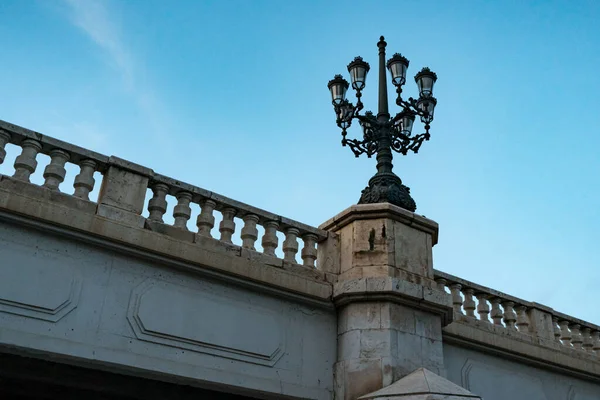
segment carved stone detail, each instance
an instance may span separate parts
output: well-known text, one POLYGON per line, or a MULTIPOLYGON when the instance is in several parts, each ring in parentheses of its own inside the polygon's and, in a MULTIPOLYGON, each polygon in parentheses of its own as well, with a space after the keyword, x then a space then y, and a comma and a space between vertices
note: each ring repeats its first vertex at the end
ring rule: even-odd
POLYGON ((150 220, 160 222, 164 222, 163 217, 166 212, 168 204, 166 198, 169 188, 166 184, 159 183, 152 185, 151 189, 153 193, 153 197, 149 201, 148 205, 149 217, 150 220))
POLYGON ((8 313, 56 323, 77 307, 81 288, 81 278, 78 273, 71 268, 59 265, 44 263, 39 259, 33 262, 28 255, 26 260, 21 257, 14 257, 0 268, 0 312, 8 313), (21 277, 41 277, 42 279, 25 280, 21 277))
POLYGON ((235 231, 235 225, 234 218, 236 214, 237 210, 235 208, 227 207, 221 211, 223 217, 221 223, 220 221, 219 230, 221 235, 220 240, 227 243, 232 243, 232 237, 235 231))
POLYGON ((488 297, 487 293, 479 292, 475 294, 477 299, 478 299, 477 312, 479 315, 479 319, 482 321, 486 322, 490 322, 489 320, 490 308, 488 303, 487 301, 488 297))
POLYGON ((288 228, 285 233, 286 237, 283 243, 284 260, 288 262, 296 263, 296 254, 299 248, 298 244, 297 239, 299 232, 299 230, 295 228, 288 228))
POLYGON ((504 309, 504 321, 506 328, 513 330, 516 330, 516 322, 517 318, 516 314, 514 310, 514 302, 510 301, 503 301, 502 305, 504 309))
POLYGON ((246 214, 243 218, 244 226, 241 231, 242 247, 252 250, 256 250, 255 247, 255 243, 258 238, 258 233, 257 224, 260 218, 256 215, 252 214, 246 214))
POLYGON ((215 218, 213 214, 215 207, 216 209, 217 204, 215 201, 207 199, 200 201, 201 211, 197 218, 198 234, 204 236, 208 237, 212 237, 211 230, 213 229, 215 222, 215 218))
POLYGON ((44 186, 52 190, 59 190, 59 186, 64 180, 66 174, 65 163, 69 160, 70 156, 68 152, 59 149, 55 149, 50 152, 51 162, 47 166, 44 171, 43 177, 45 178, 44 186))
POLYGON ((492 306, 490 315, 492 319, 494 324, 502 326, 502 323, 503 313, 500 307, 501 299, 497 297, 490 298, 490 302, 492 306))
POLYGON ((463 290, 464 300, 463 307, 467 316, 471 317, 475 317, 475 314, 476 304, 473 298, 474 294, 474 290, 470 288, 464 288, 463 290))
POLYGON ((5 148, 6 144, 10 141, 11 137, 10 133, 4 130, 0 129, 0 165, 3 163, 6 155, 6 151, 5 148))
POLYGON ((306 234, 302 236, 304 243, 304 245, 301 253, 301 257, 303 261, 303 265, 314 268, 317 257, 317 251, 316 246, 317 236, 312 234, 306 234))
POLYGON ((80 162, 80 172, 75 178, 73 185, 75 189, 74 196, 87 200, 89 200, 89 194, 93 189, 95 184, 95 180, 93 176, 97 165, 95 161, 89 159, 85 159, 80 162))
POLYGON ((236 360, 267 366, 274 366, 285 352, 285 340, 288 322, 283 315, 253 303, 247 317, 231 318, 218 316, 238 315, 240 310, 249 308, 247 304, 242 301, 215 295, 204 291, 165 282, 148 279, 132 290, 127 317, 136 337, 140 340, 236 360), (222 332, 238 332, 235 334, 222 335, 222 332), (169 307, 156 306, 168 302, 169 307))
POLYGON ((37 160, 36 162, 37 155, 42 148, 42 145, 38 141, 30 139, 22 141, 22 153, 16 157, 14 165, 15 169, 14 178, 28 182, 30 181, 30 175, 34 173, 37 167, 37 160))
POLYGON ((460 315, 464 314, 463 313, 462 307, 463 305, 463 300, 461 296, 461 293, 462 285, 458 283, 454 283, 449 286, 451 293, 453 306, 455 314, 460 315))
POLYGON ((264 224, 265 232, 262 239, 262 245, 264 254, 275 256, 275 251, 278 246, 278 242, 277 231, 279 227, 279 223, 276 221, 268 221, 264 224))
POLYGON ((178 203, 174 208, 173 217, 174 215, 174 226, 180 228, 187 230, 187 221, 191 218, 191 213, 190 202, 192 198, 192 194, 184 191, 179 191, 176 196, 178 203))

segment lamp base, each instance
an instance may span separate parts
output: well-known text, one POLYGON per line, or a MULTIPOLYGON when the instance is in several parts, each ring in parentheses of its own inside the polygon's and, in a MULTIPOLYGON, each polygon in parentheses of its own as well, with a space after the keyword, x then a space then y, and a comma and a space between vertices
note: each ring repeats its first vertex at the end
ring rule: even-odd
POLYGON ((410 188, 404 185, 399 177, 393 173, 378 173, 369 180, 369 185, 363 190, 360 198, 358 204, 390 203, 412 212, 416 211, 416 204, 410 195, 410 188))

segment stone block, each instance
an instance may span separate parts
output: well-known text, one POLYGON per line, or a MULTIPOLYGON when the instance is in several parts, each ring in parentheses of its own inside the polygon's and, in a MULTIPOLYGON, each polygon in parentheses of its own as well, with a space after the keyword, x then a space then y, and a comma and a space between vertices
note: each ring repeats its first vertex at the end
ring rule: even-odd
POLYGON ((338 336, 338 360, 347 360, 356 359, 360 358, 361 354, 361 330, 353 330, 344 333, 338 336))
POLYGON ((318 243, 317 250, 317 269, 325 273, 339 275, 341 266, 340 261, 340 236, 329 231, 327 239, 318 243))
POLYGON ((394 280, 387 277, 381 277, 377 276, 377 277, 368 276, 366 279, 366 286, 368 292, 382 292, 386 291, 388 292, 394 290, 394 280))
POLYGON ((397 279, 393 279, 393 285, 394 283, 393 290, 394 292, 405 297, 420 301, 423 299, 423 286, 421 285, 406 281, 397 279))
POLYGON ((397 333, 395 330, 387 329, 368 329, 360 331, 360 358, 364 359, 385 357, 396 354, 397 350, 397 333))
POLYGON ((138 228, 144 228, 146 219, 142 216, 125 210, 120 208, 115 207, 103 204, 99 204, 97 207, 97 211, 96 213, 98 216, 113 220, 123 224, 138 228))
POLYGON ((444 369, 444 363, 443 344, 441 340, 437 340, 423 337, 421 339, 422 367, 430 370, 438 374, 442 373, 444 369))
POLYGON ((152 231, 170 236, 177 239, 192 243, 194 242, 196 234, 193 232, 177 227, 159 222, 146 219, 145 224, 145 228, 152 231))
POLYGON ((343 273, 353 267, 353 233, 354 227, 352 224, 344 227, 338 232, 340 243, 340 272, 343 273))
POLYGON ((407 365, 410 367, 415 366, 414 370, 421 365, 423 356, 421 344, 421 337, 410 333, 398 332, 397 335, 397 347, 398 351, 397 356, 399 360, 399 364, 407 365))
POLYGON ((344 308, 347 320, 347 330, 379 329, 381 326, 381 308, 379 302, 361 302, 350 304, 344 308))
POLYGON ((394 253, 395 257, 394 264, 397 268, 409 271, 415 274, 433 279, 433 270, 432 249, 428 242, 427 238, 430 234, 413 228, 397 221, 394 224, 394 253))
POLYGON ((394 241, 392 221, 384 219, 376 219, 374 220, 360 220, 353 223, 354 228, 353 233, 353 266, 360 266, 394 265, 394 241))
POLYGON ((361 396, 382 388, 383 378, 380 358, 374 359, 356 359, 344 361, 344 378, 345 386, 343 400, 354 400, 361 396))
POLYGON ((448 293, 444 291, 432 288, 424 288, 423 293, 423 300, 429 303, 435 304, 441 306, 452 307, 452 296, 448 293))
POLYGON ((551 314, 538 308, 531 308, 527 311, 530 323, 529 328, 531 332, 541 339, 554 340, 554 332, 552 318, 551 314))
POLYGON ((149 179, 148 176, 135 173, 127 169, 123 169, 113 165, 111 165, 104 176, 100 190, 98 203, 107 205, 137 214, 141 214, 144 206, 149 179))
POLYGON ((415 322, 415 334, 424 338, 442 341, 442 327, 441 320, 440 316, 419 310, 414 310, 415 322))
POLYGON ((335 284, 333 290, 333 296, 336 297, 346 294, 350 293, 354 294, 361 293, 366 293, 366 279, 354 279, 352 280, 344 281, 340 281, 335 284))
POLYGON ((400 332, 412 334, 416 334, 416 327, 415 310, 413 308, 403 305, 386 302, 381 304, 381 324, 382 328, 386 328, 393 329, 400 332))

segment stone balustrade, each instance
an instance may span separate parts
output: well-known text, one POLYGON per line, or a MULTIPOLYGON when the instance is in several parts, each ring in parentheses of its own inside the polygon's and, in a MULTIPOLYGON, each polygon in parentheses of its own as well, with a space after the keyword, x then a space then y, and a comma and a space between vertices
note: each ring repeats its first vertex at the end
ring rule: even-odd
POLYGON ((328 232, 225 197, 221 195, 156 173, 152 170, 115 157, 109 157, 0 120, 0 165, 4 162, 6 155, 6 145, 11 144, 21 148, 21 153, 15 158, 13 179, 31 184, 30 177, 38 169, 38 154, 50 156, 50 162, 44 169, 42 186, 50 190, 98 203, 98 214, 104 217, 139 223, 139 227, 149 229, 180 238, 188 234, 211 238, 230 244, 239 238, 242 248, 256 251, 258 246, 265 255, 275 257, 281 252, 284 262, 302 265, 309 268, 317 268, 317 245, 331 236, 328 232), (61 185, 65 179, 67 162, 79 166, 79 174, 75 177, 72 191, 61 185), (95 186, 94 172, 102 174, 103 179, 98 201, 89 197, 95 186), (195 222, 197 232, 189 232, 188 225, 194 204, 200 206, 200 213, 195 222), (166 213, 171 200, 174 205, 172 216, 173 223, 167 223, 166 213), (221 214, 222 218, 215 233, 215 212, 221 214), (148 218, 142 217, 143 206, 147 202, 148 218), (265 233, 259 238, 259 225, 265 233), (279 231, 285 239, 280 244, 279 231))
POLYGON ((317 258, 317 244, 328 238, 327 232, 243 203, 192 185, 187 184, 155 173, 148 184, 153 194, 148 204, 149 222, 163 224, 168 204, 168 198, 171 197, 174 202, 173 214, 174 222, 171 226, 188 231, 187 224, 191 217, 191 204, 197 204, 201 208, 195 223, 198 235, 206 237, 214 237, 225 243, 232 243, 235 234, 239 233, 243 249, 256 250, 259 238, 258 225, 263 227, 264 233, 260 239, 260 246, 265 255, 276 256, 276 250, 281 246, 284 261, 298 264, 299 240, 303 243, 300 258, 304 266, 315 268, 317 258), (215 224, 215 212, 220 213, 222 217, 218 227, 218 233, 214 232, 215 224), (281 232, 285 238, 281 244, 277 232, 281 232), (242 225, 237 233, 238 224, 242 225))
POLYGON ((454 312, 454 321, 460 323, 487 324, 534 337, 541 343, 553 341, 559 344, 562 348, 575 350, 588 353, 600 359, 600 326, 557 312, 551 308, 534 302, 530 302, 440 271, 435 270, 435 279, 440 289, 451 293, 454 312))
POLYGON ((63 191, 82 199, 89 200, 89 195, 95 186, 94 172, 104 173, 108 167, 109 157, 38 133, 0 120, 0 165, 4 162, 6 154, 6 145, 10 143, 21 148, 21 153, 15 158, 13 178, 26 182, 30 182, 30 177, 36 170, 38 166, 37 156, 41 153, 50 157, 50 162, 45 168, 43 174, 44 181, 43 186, 54 191, 63 191), (66 176, 65 166, 67 162, 79 166, 79 174, 75 177, 72 192, 61 186, 66 176))

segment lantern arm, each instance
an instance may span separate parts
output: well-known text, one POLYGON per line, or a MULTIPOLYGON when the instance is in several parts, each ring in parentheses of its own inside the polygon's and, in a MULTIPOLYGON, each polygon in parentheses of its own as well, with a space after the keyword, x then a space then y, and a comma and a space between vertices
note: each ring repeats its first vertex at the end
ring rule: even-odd
POLYGON ((406 156, 409 151, 418 153, 420 147, 424 141, 428 141, 430 138, 430 134, 427 132, 418 135, 412 136, 411 134, 407 134, 403 133, 400 127, 396 125, 392 128, 391 143, 391 149, 406 156))
POLYGON ((362 154, 366 154, 370 159, 377 151, 378 145, 377 141, 371 138, 366 138, 363 140, 351 139, 347 139, 344 137, 342 141, 342 146, 348 146, 357 158, 362 154))

